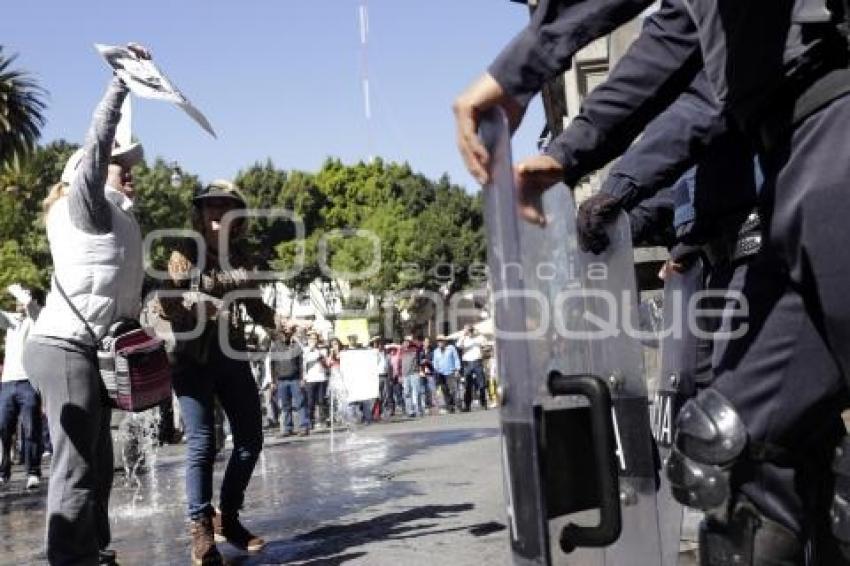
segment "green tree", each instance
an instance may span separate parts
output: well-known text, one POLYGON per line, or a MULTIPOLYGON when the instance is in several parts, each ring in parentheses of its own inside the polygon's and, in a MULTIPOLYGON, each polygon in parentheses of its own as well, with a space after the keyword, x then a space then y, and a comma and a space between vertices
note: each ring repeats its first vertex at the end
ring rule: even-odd
MULTIPOLYGON (((445 273, 433 269, 439 263, 454 264, 457 271, 450 276, 455 289, 469 284, 468 265, 484 258, 481 202, 444 177, 436 183, 412 171, 408 164, 388 163, 378 159, 371 163, 344 164, 336 159, 328 159, 316 174, 298 186, 297 191, 310 206, 300 208, 299 213, 305 214, 307 237, 304 243, 307 267, 297 281, 304 286, 318 276, 327 277, 318 267, 318 243, 325 240, 328 265, 334 270, 361 273, 376 260, 373 241, 360 237, 328 237, 336 231, 350 229, 366 230, 377 236, 380 243, 380 266, 377 272, 353 283, 357 288, 376 293, 418 288, 437 290, 446 280, 445 273)), ((276 245, 277 259, 275 265, 292 265, 298 243, 284 242, 276 245)), ((283 203, 290 204, 293 200, 287 195, 283 203)))
POLYGON ((0 164, 4 164, 22 159, 33 150, 45 123, 44 112, 46 105, 44 99, 46 92, 26 71, 14 68, 15 56, 8 56, 0 45, 0 164))
POLYGON ((250 205, 256 209, 272 212, 281 211, 284 217, 259 217, 251 219, 247 234, 249 246, 262 261, 264 267, 286 272, 293 271, 300 248, 305 257, 304 266, 286 283, 296 290, 302 291, 321 274, 318 269, 316 251, 323 224, 322 211, 326 203, 326 198, 316 187, 313 175, 300 171, 287 172, 276 168, 270 159, 263 164, 258 163, 237 175, 236 182, 245 193, 250 205), (303 230, 303 240, 299 238, 299 224, 303 230))
POLYGON ((31 288, 43 288, 40 271, 35 265, 22 251, 18 243, 14 239, 0 243, 0 294, 5 295, 7 286, 14 283, 18 283, 31 288))
MULTIPOLYGON (((177 187, 172 186, 173 169, 162 159, 158 157, 151 167, 144 163, 138 165, 133 169, 134 187, 136 194, 133 210, 140 225, 143 237, 155 230, 187 229, 191 227, 190 215, 192 194, 199 183, 198 176, 183 172, 180 183, 177 187)), ((173 237, 155 238, 151 250, 151 257, 145 259, 156 269, 164 270, 168 257, 169 250, 173 247, 173 237)))
POLYGON ((37 287, 46 289, 52 269, 52 264, 43 220, 42 201, 52 187, 59 180, 64 164, 77 147, 62 140, 58 140, 43 147, 37 147, 23 158, 7 163, 0 173, 0 235, 3 241, 14 240, 20 254, 38 269, 39 277, 37 287))

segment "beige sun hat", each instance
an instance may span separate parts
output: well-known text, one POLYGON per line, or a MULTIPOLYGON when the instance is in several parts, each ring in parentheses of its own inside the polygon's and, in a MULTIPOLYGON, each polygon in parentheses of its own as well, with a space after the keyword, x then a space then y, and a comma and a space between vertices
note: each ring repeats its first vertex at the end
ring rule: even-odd
MULTIPOLYGON (((118 164, 126 168, 131 167, 143 161, 144 157, 144 150, 141 143, 135 142, 123 147, 116 141, 110 158, 110 162, 118 164)), ((73 153, 66 163, 60 181, 69 185, 73 182, 85 152, 85 148, 80 148, 73 153)))

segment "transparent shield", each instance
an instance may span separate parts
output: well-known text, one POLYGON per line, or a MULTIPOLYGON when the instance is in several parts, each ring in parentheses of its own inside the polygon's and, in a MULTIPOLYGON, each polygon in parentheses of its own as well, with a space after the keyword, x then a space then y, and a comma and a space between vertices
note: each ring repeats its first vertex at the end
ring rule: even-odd
POLYGON ((542 487, 538 465, 538 452, 535 440, 533 409, 543 378, 532 366, 531 359, 543 359, 545 342, 526 340, 528 326, 539 322, 546 309, 533 303, 526 292, 527 281, 523 260, 525 226, 520 223, 516 211, 509 132, 507 121, 502 112, 495 112, 483 121, 480 134, 491 153, 493 180, 484 190, 488 259, 493 295, 495 351, 502 393, 501 415, 504 487, 514 564, 546 564, 548 548, 542 487))
POLYGON ((664 294, 664 336, 661 348, 661 365, 657 389, 653 398, 651 415, 653 434, 657 444, 662 467, 661 486, 657 495, 658 511, 662 545, 662 565, 674 566, 678 559, 683 516, 683 507, 673 498, 668 481, 663 469, 670 452, 675 432, 675 420, 679 409, 688 395, 693 394, 695 378, 694 372, 698 364, 696 339, 688 326, 688 318, 684 313, 692 298, 703 286, 703 266, 698 260, 689 270, 683 273, 671 272, 665 281, 664 294))
POLYGON ((660 549, 655 492, 657 485, 641 347, 637 340, 624 331, 637 328, 634 272, 628 219, 624 216, 611 229, 612 248, 602 256, 587 255, 578 251, 575 226, 575 206, 569 189, 561 183, 543 194, 541 203, 548 222, 542 227, 518 219, 507 122, 501 112, 486 119, 480 135, 492 154, 493 182, 484 190, 489 265, 493 289, 497 362, 503 390, 502 424, 505 487, 514 564, 659 564, 660 549), (559 533, 566 524, 591 527, 600 521, 599 499, 590 453, 596 447, 588 444, 588 397, 552 397, 547 382, 552 370, 567 375, 593 374, 607 382, 613 399, 612 419, 616 426, 610 449, 619 463, 620 493, 613 496, 622 501, 622 531, 617 541, 605 548, 579 548, 567 553, 559 546, 559 533))

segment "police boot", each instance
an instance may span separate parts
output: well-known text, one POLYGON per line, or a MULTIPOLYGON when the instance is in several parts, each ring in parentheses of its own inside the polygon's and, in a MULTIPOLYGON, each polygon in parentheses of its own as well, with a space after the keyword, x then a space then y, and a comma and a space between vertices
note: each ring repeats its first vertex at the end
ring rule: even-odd
POLYGON ((191 558, 193 566, 220 566, 224 563, 222 557, 215 545, 213 523, 212 517, 208 515, 191 522, 190 527, 190 533, 192 541, 191 550, 191 558))
POLYGON ((754 566, 797 566, 805 563, 804 545, 792 531, 763 515, 750 502, 739 502, 732 509, 727 520, 722 522, 708 515, 700 525, 699 540, 700 566, 727 566, 731 565, 754 566))

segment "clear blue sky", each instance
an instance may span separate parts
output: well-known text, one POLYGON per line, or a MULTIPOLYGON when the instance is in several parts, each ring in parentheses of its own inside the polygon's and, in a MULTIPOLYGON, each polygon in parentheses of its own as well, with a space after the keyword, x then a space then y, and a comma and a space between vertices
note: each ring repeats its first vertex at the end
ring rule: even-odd
MULTIPOLYGON (((0 27, 0 42, 19 56, 18 65, 31 71, 50 92, 48 122, 42 141, 64 138, 79 142, 110 75, 105 63, 94 50, 93 43, 121 44, 135 40, 149 46, 162 69, 207 116, 220 136, 214 141, 177 108, 157 101, 134 100, 134 134, 144 142, 149 157, 162 156, 207 179, 233 176, 239 169, 269 157, 280 167, 315 170, 329 154, 351 163, 372 154, 409 163, 416 169, 434 178, 447 171, 454 181, 476 190, 455 149, 450 105, 455 95, 477 76, 529 17, 525 6, 504 0, 369 0, 370 36, 369 59, 373 113, 371 142, 367 132, 360 85, 358 0, 304 1, 289 0, 237 1, 187 0, 126 2, 84 0, 72 2, 14 2, 5 7, 0 27)), ((515 154, 531 153, 544 119, 538 98, 515 140, 515 154)))

